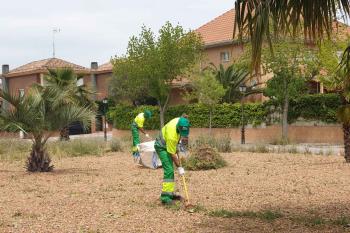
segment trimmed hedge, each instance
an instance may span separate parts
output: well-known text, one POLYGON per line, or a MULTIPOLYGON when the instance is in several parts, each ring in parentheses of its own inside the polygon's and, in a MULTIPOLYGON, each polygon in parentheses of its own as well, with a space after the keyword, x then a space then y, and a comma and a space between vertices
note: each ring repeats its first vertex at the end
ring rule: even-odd
MULTIPOLYGON (((340 97, 336 94, 318 94, 314 95, 306 95, 290 102, 289 121, 294 123, 299 118, 314 121, 321 121, 327 123, 337 123, 336 113, 341 103, 340 97)), ((145 123, 145 129, 159 129, 159 111, 157 106, 141 106, 136 108, 132 106, 125 106, 120 105, 111 108, 108 114, 109 121, 113 123, 115 128, 122 129, 129 129, 131 123, 137 114, 147 109, 152 110, 153 117, 145 123)), ((209 127, 209 109, 203 105, 195 104, 170 106, 165 115, 166 122, 185 113, 189 115, 192 127, 201 128, 205 128, 209 127)), ((224 103, 216 106, 213 112, 212 125, 213 128, 231 128, 241 126, 241 104, 230 104, 224 103)), ((270 110, 272 106, 279 106, 276 102, 271 100, 264 103, 254 103, 244 104, 244 113, 245 123, 251 124, 255 126, 267 121, 268 115, 272 113, 270 110)))
MULTIPOLYGON (((114 127, 118 129, 129 129, 131 123, 137 114, 147 109, 151 110, 154 116, 149 120, 145 122, 145 129, 159 129, 160 124, 158 107, 154 106, 141 106, 136 108, 131 106, 123 106, 119 105, 109 110, 109 117, 112 122, 113 120, 114 127)), ((170 106, 165 115, 165 123, 176 117, 180 116, 184 113, 188 114, 190 118, 191 126, 198 128, 205 128, 209 126, 209 109, 203 105, 195 104, 188 105, 170 106)), ((238 127, 241 123, 241 104, 221 104, 216 106, 213 112, 212 125, 213 128, 225 128, 238 127)), ((254 125, 258 125, 265 121, 267 113, 263 105, 259 103, 250 103, 244 105, 245 119, 246 122, 254 125)))
POLYGON ((337 119, 336 114, 339 107, 342 104, 340 96, 332 93, 333 94, 322 94, 308 95, 302 96, 296 100, 292 100, 290 103, 290 107, 289 122, 295 122, 298 118, 302 118, 308 120, 312 120, 321 121, 327 123, 336 123, 337 119))

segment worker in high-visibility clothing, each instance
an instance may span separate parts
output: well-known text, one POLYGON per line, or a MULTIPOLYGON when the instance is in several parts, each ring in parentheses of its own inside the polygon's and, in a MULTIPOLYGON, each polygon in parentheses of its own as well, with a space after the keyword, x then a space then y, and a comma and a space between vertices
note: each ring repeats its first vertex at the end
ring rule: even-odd
POLYGON ((155 149, 161 161, 164 174, 163 179, 161 196, 160 198, 163 204, 171 204, 174 200, 178 200, 182 197, 174 194, 175 190, 174 169, 173 162, 177 166, 179 175, 183 176, 185 172, 182 166, 180 166, 180 162, 177 156, 177 146, 181 140, 181 144, 187 144, 188 140, 190 124, 188 119, 186 115, 181 116, 183 117, 176 118, 172 120, 163 127, 159 135, 156 139, 155 145, 155 149))
POLYGON ((145 120, 146 119, 150 119, 152 116, 152 112, 148 110, 146 110, 143 112, 138 114, 135 118, 131 125, 132 136, 133 142, 132 152, 135 159, 139 157, 140 156, 139 151, 140 138, 139 131, 140 131, 148 138, 150 138, 149 134, 147 134, 143 128, 145 120))

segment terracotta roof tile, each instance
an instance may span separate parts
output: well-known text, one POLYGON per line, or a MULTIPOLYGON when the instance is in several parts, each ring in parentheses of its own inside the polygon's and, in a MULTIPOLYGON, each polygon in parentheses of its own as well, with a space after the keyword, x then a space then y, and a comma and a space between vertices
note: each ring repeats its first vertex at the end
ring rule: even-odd
MULTIPOLYGON (((204 42, 205 46, 219 44, 224 42, 228 42, 232 41, 234 28, 235 18, 235 11, 236 10, 232 9, 217 17, 195 30, 197 32, 201 35, 204 42)), ((342 40, 347 39, 350 35, 350 27, 344 23, 338 22, 333 24, 334 32, 337 37, 342 40)))
POLYGON ((75 70, 73 71, 84 73, 88 73, 89 71, 90 70, 82 66, 74 64, 64 60, 57 58, 50 58, 48 59, 41 60, 37 61, 34 61, 16 68, 12 70, 7 74, 6 73, 6 77, 11 77, 18 76, 26 74, 40 73, 45 72, 49 68, 71 68, 75 70))
POLYGON ((235 11, 236 10, 232 9, 219 16, 195 30, 197 32, 201 35, 205 45, 215 44, 217 43, 231 41, 233 36, 234 22, 235 15, 235 11))
POLYGON ((99 72, 112 72, 113 68, 113 66, 111 62, 107 62, 107 63, 100 65, 97 70, 99 72))

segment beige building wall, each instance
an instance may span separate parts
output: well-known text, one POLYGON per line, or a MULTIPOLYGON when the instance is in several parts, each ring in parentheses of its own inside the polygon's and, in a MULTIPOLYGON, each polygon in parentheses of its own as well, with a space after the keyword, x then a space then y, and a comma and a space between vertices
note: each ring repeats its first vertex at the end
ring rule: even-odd
POLYGON ((204 49, 204 57, 202 61, 201 66, 202 69, 206 67, 212 62, 215 66, 219 67, 220 64, 223 64, 225 68, 230 65, 242 55, 243 51, 243 47, 239 45, 228 45, 224 46, 218 46, 204 49), (230 53, 229 54, 229 60, 223 60, 221 54, 226 52, 230 53))

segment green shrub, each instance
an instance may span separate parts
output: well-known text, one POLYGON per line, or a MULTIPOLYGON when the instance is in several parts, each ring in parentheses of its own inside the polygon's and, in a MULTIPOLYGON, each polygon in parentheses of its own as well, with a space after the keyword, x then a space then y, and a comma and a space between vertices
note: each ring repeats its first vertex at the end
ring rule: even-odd
POLYGON ((121 142, 122 141, 116 138, 113 138, 110 142, 110 148, 112 152, 123 152, 123 143, 121 142))
MULTIPOLYGON (((338 109, 341 104, 341 99, 339 95, 332 93, 329 94, 316 94, 304 95, 296 99, 290 100, 288 119, 290 123, 296 122, 298 118, 302 118, 306 120, 319 121, 326 123, 338 123, 336 113, 338 109)), ((278 107, 279 107, 277 102, 273 100, 270 100, 264 103, 264 108, 271 114, 277 111, 278 107), (272 105, 275 110, 268 111, 271 107, 272 105)))
MULTIPOLYGON (((321 121, 327 123, 337 123, 336 113, 341 103, 340 97, 336 94, 318 94, 314 95, 304 95, 290 102, 289 115, 289 123, 295 122, 298 118, 302 118, 306 120, 321 121)), ((159 129, 160 124, 159 119, 159 110, 157 106, 141 106, 136 108, 132 106, 126 106, 118 105, 108 111, 108 120, 113 123, 115 128, 120 129, 129 129, 131 123, 137 114, 144 111, 146 109, 150 109, 153 113, 153 117, 149 120, 145 122, 145 129, 159 129)), ((170 106, 167 110, 165 116, 166 123, 173 118, 181 116, 182 113, 186 113, 189 115, 192 127, 197 128, 205 128, 209 127, 209 109, 203 105, 197 104, 170 106)), ((240 103, 232 104, 225 103, 216 105, 213 112, 212 128, 231 128, 241 126, 241 107, 240 103)), ((272 113, 280 111, 277 102, 272 99, 263 103, 252 103, 244 104, 244 116, 246 123, 255 126, 265 122, 271 123, 269 119, 272 113)))
POLYGON ((192 154, 187 159, 183 161, 183 166, 188 170, 204 170, 217 169, 223 167, 227 165, 227 163, 219 153, 213 148, 207 145, 203 145, 194 150, 192 154))
MULTIPOLYGON (((159 129, 160 124, 159 119, 159 109, 155 106, 141 106, 136 108, 131 106, 124 106, 118 105, 110 110, 108 114, 109 120, 114 122, 114 127, 118 129, 129 129, 131 123, 137 114, 147 109, 151 110, 153 113, 153 117, 145 122, 145 129, 159 129)), ((197 104, 190 104, 188 105, 170 106, 165 115, 165 121, 167 122, 176 117, 180 116, 184 113, 188 114, 190 118, 191 126, 195 128, 207 128, 209 125, 209 110, 206 106, 197 104)), ((232 128, 241 125, 241 104, 224 104, 218 104, 213 111, 212 128, 232 128)), ((266 113, 264 109, 263 104, 259 103, 244 104, 245 119, 248 124, 258 125, 265 121, 266 113)))

